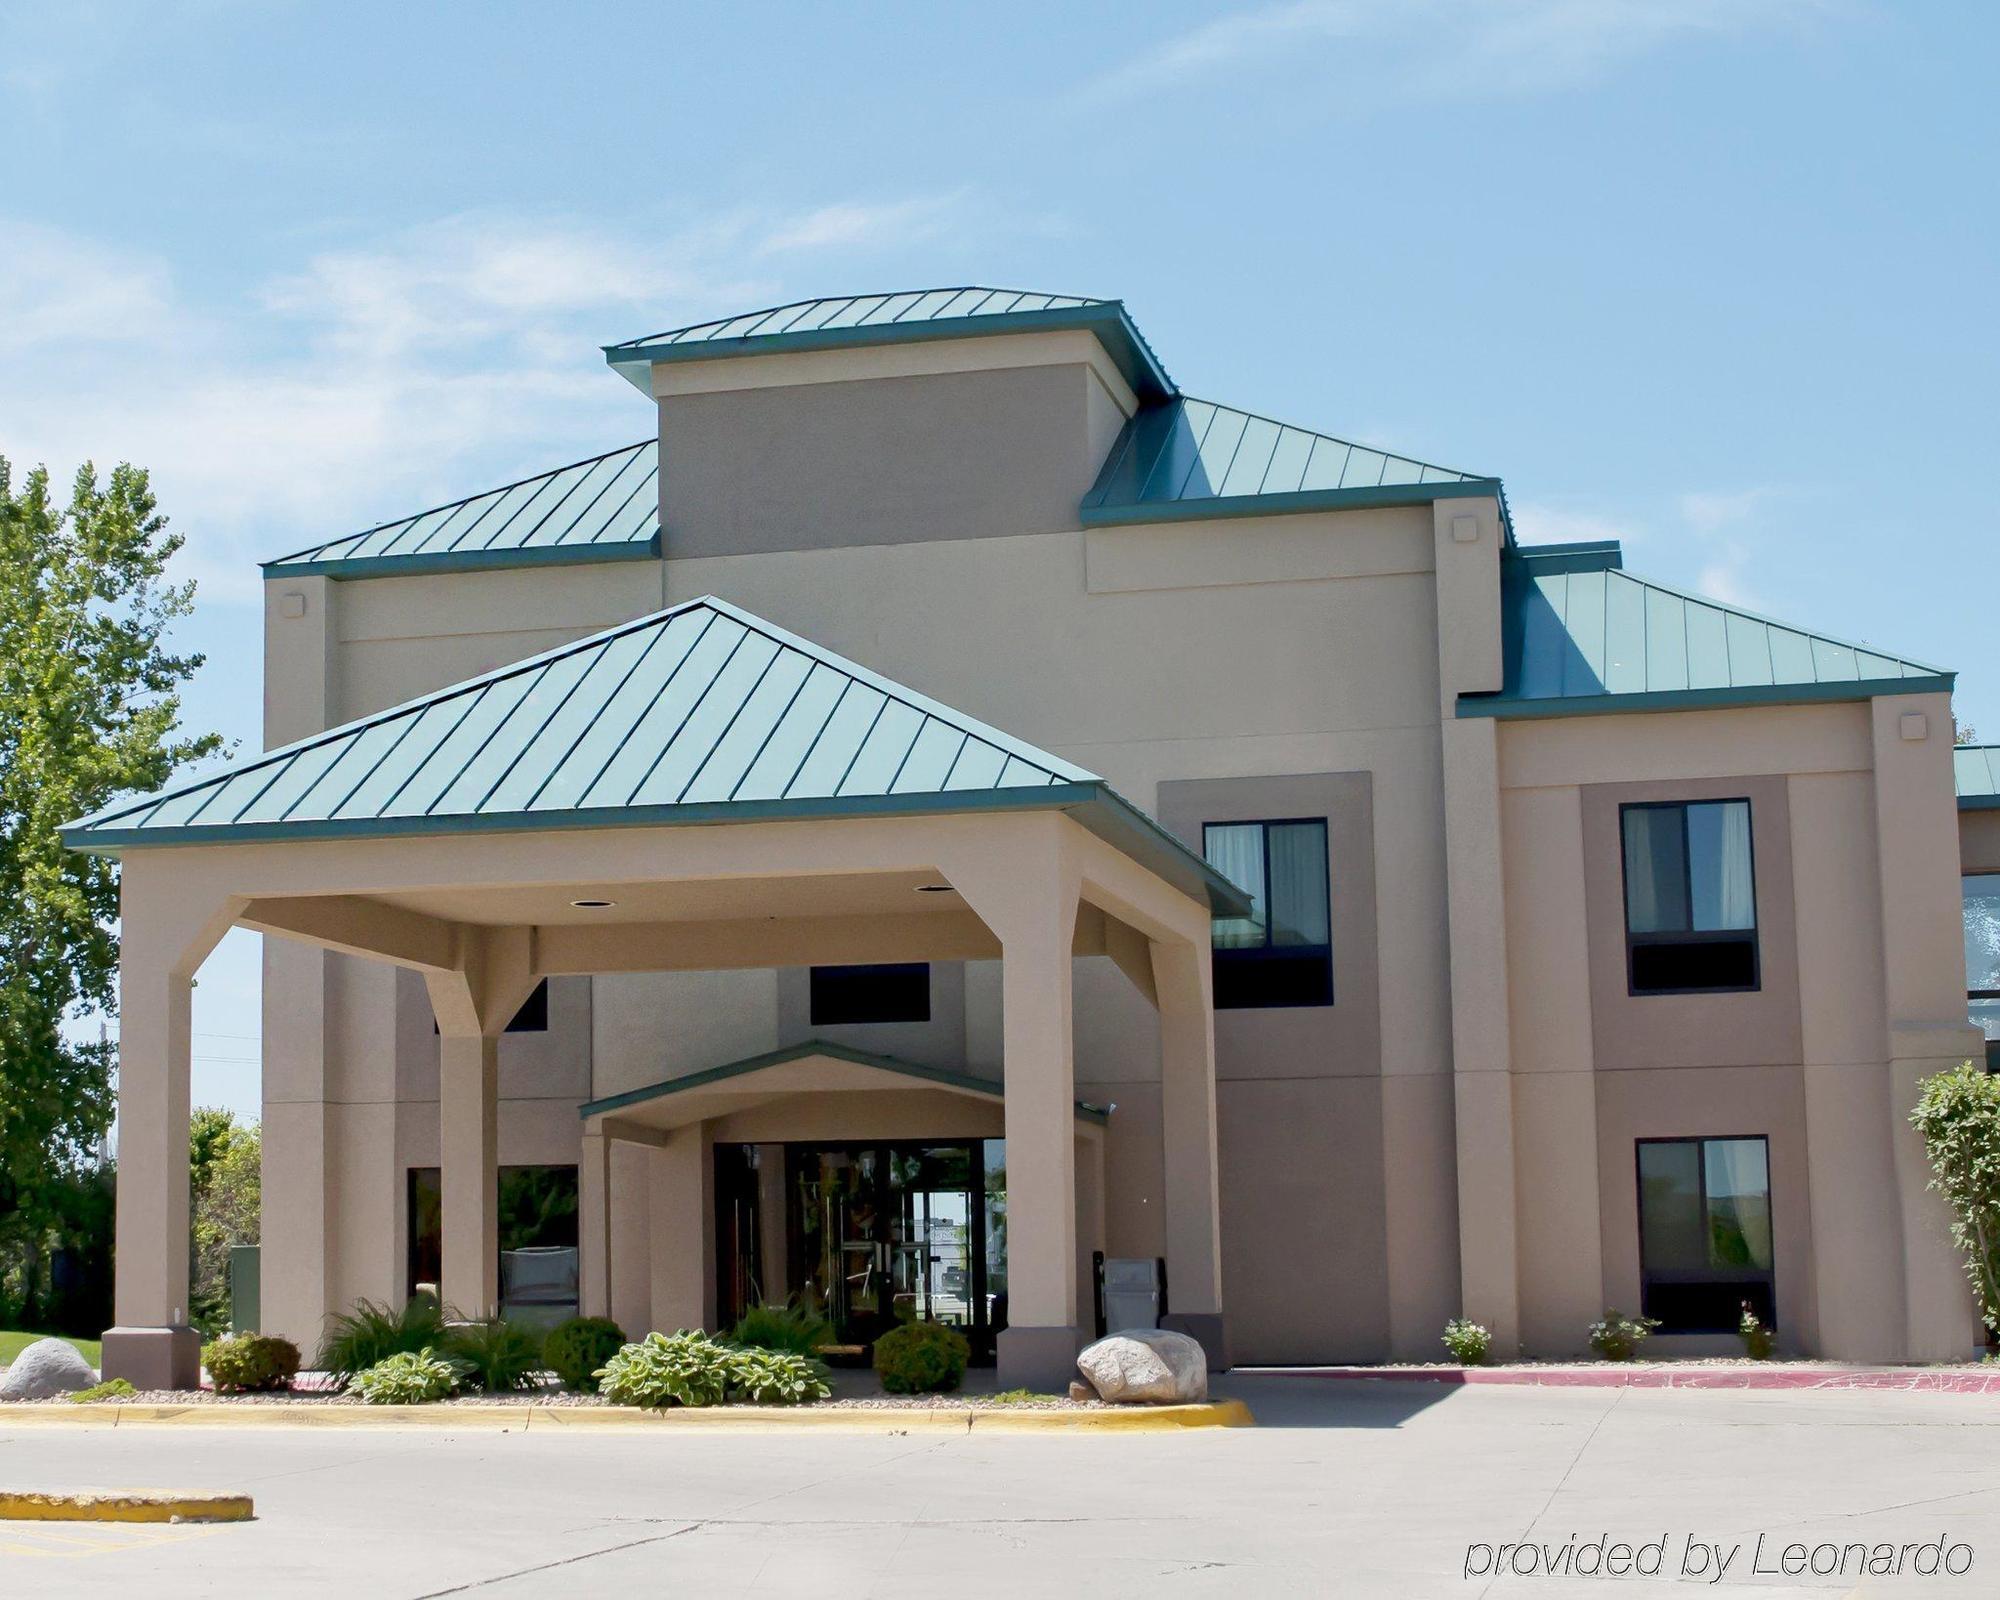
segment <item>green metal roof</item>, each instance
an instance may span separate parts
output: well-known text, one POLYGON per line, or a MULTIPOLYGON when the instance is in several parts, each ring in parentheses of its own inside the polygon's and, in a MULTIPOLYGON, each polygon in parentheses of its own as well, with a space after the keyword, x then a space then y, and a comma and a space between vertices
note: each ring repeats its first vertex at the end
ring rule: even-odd
POLYGON ((1956 790, 1960 809, 2000 809, 2000 745, 1959 746, 1954 752, 1956 790))
POLYGON ((1196 517, 1235 516, 1416 503, 1452 495, 1501 495, 1499 480, 1444 468, 1207 401, 1181 397, 1142 409, 1126 425, 1080 508, 1085 525, 1151 522, 1196 517))
POLYGON ((354 534, 332 540, 263 564, 266 577, 318 574, 346 578, 558 562, 649 558, 659 553, 658 439, 653 438, 354 534))
POLYGON ((716 598, 705 596, 151 795, 128 798, 63 828, 70 847, 105 852, 139 846, 443 832, 646 825, 1005 808, 1061 809, 1189 894, 1218 906, 1242 907, 1242 892, 1092 773, 981 723, 716 598))
POLYGON ((1887 693, 1950 691, 1951 672, 1794 627, 1623 571, 1618 545, 1607 542, 1517 549, 1502 556, 1504 687, 1498 695, 1463 695, 1456 706, 1459 716, 1525 717, 1866 698, 1887 693))
POLYGON ((958 287, 809 299, 654 334, 603 347, 608 363, 650 396, 649 370, 652 364, 794 350, 850 348, 896 343, 1075 328, 1093 331, 1134 390, 1145 400, 1165 400, 1178 392, 1120 301, 979 287, 958 287))
MULTIPOLYGON (((996 1099, 1004 1098, 1002 1083, 965 1073, 930 1066, 891 1056, 866 1052, 817 1039, 587 1102, 578 1107, 581 1120, 741 1077, 799 1060, 821 1056, 996 1099)), ((1099 1122, 1109 1120, 1106 1109, 1080 1099, 1075 1102, 1077 1115, 1099 1122)))

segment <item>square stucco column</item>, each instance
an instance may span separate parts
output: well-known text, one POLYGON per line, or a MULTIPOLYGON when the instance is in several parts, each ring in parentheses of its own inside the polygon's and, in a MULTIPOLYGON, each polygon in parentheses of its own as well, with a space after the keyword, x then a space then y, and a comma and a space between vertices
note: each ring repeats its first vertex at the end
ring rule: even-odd
POLYGON ((1226 1370, 1229 1360, 1222 1296, 1212 974, 1208 948, 1191 944, 1153 942, 1152 955, 1161 1033, 1161 1111, 1168 1297, 1169 1311, 1162 1324, 1200 1340, 1212 1371, 1226 1370))
POLYGON ((578 1182, 580 1299, 579 1310, 583 1316, 606 1317, 611 1316, 611 1280, 610 1141, 603 1132, 585 1132, 581 1139, 578 1182))
POLYGON ((1064 847, 1060 817, 1032 823, 1007 849, 950 867, 951 880, 1001 943, 1004 1124, 1007 1158, 1007 1253, 1008 1325, 996 1339, 1000 1385, 1060 1391, 1074 1375, 1079 1342, 1072 967, 1080 878, 1064 847))
POLYGON ((458 1316, 481 1319, 497 1315, 500 1301, 498 1250, 498 1038, 483 1033, 469 1036, 447 1034, 440 1039, 441 1293, 445 1306, 458 1316))
POLYGON ((706 1122, 673 1129, 662 1146, 652 1151, 650 1228, 652 1257, 651 1320, 655 1330, 713 1329, 716 1321, 714 1194, 712 1144, 706 1122))
POLYGON ((189 1139, 192 975, 171 970, 128 923, 124 937, 120 974, 119 1106, 116 1226, 115 1326, 103 1335, 102 1372, 105 1379, 124 1378, 140 1389, 192 1389, 199 1386, 199 1335, 188 1323, 190 1199, 189 1139))

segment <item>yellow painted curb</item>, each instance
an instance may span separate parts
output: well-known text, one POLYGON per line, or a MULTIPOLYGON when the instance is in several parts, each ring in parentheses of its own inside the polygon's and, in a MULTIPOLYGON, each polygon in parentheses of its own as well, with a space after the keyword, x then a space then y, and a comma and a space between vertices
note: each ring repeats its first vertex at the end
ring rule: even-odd
POLYGON ((1253 1426, 1255 1418, 1240 1399, 1194 1405, 1065 1410, 982 1408, 959 1406, 892 1408, 805 1408, 738 1406, 653 1411, 627 1407, 524 1405, 434 1405, 378 1406, 291 1404, 193 1404, 11 1405, 0 1407, 0 1431, 13 1424, 42 1425, 372 1429, 673 1429, 698 1431, 823 1430, 892 1434, 916 1432, 1173 1431, 1192 1428, 1253 1426))
POLYGON ((247 1495, 190 1494, 147 1491, 106 1491, 71 1493, 0 1491, 0 1520, 118 1522, 122 1523, 231 1522, 251 1520, 254 1515, 253 1500, 247 1495))

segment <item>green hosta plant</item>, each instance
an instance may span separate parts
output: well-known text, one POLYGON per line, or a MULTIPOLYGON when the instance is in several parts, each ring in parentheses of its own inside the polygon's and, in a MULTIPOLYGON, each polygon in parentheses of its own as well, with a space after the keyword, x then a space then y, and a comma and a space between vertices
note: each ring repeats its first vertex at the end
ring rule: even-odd
POLYGON ((827 1398, 831 1392, 819 1364, 793 1354, 736 1347, 692 1329, 668 1334, 656 1332, 623 1347, 599 1369, 600 1390, 612 1403, 652 1408, 714 1406, 737 1400, 765 1404, 795 1404, 827 1398))
POLYGON ((561 1322, 549 1331, 543 1342, 543 1361, 570 1390, 585 1391, 595 1388, 597 1373, 627 1342, 624 1332, 614 1320, 602 1317, 574 1317, 561 1322))
POLYGON ((395 1353, 351 1376, 350 1387, 364 1401, 371 1404, 413 1404, 438 1401, 453 1395, 460 1383, 463 1372, 459 1363, 428 1348, 419 1351, 395 1353))
POLYGON ((202 1348, 201 1359, 218 1392, 272 1391, 288 1388, 300 1367, 300 1353, 293 1343, 278 1337, 249 1334, 212 1340, 202 1348))
POLYGON ((816 1357, 821 1348, 833 1342, 834 1332, 831 1323, 808 1303, 798 1298, 775 1305, 763 1304, 750 1307, 731 1332, 729 1341, 738 1345, 766 1350, 787 1352, 810 1359, 816 1357))
POLYGON ((1969 1063, 1923 1080, 1919 1100, 1909 1119, 1923 1138, 1934 1175, 1930 1187, 1942 1196, 1952 1212, 1952 1237, 1963 1253, 1982 1322, 1988 1329, 2000 1333, 2000 1078, 1969 1063))
POLYGON ((437 1301, 426 1295, 417 1295, 400 1309, 364 1299, 357 1302, 350 1312, 332 1317, 314 1365, 345 1383, 358 1373, 392 1355, 412 1353, 441 1346, 445 1338, 445 1317, 437 1301))
POLYGON ((1620 1362, 1636 1360, 1640 1346, 1660 1324, 1657 1319, 1627 1316, 1614 1307, 1606 1311, 1601 1319, 1590 1326, 1588 1338, 1591 1349, 1603 1360, 1620 1362))
POLYGON ((1483 1365, 1489 1361, 1492 1335, 1487 1327, 1462 1317, 1449 1320, 1443 1331, 1442 1340, 1453 1360, 1462 1365, 1483 1365))

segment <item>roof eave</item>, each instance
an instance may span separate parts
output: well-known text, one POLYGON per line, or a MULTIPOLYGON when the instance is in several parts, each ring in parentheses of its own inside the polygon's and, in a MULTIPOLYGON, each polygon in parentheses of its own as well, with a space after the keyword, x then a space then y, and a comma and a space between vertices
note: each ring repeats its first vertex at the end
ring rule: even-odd
POLYGON ((2000 810, 2000 794, 1960 795, 1957 800, 1958 808, 1962 811, 2000 810))
POLYGON ((1118 300, 1087 305, 913 322, 841 327, 676 343, 628 343, 603 346, 606 362, 649 396, 652 392, 649 374, 653 365, 801 351, 855 348, 1023 333, 1080 329, 1093 332, 1135 392, 1147 403, 1173 399, 1178 391, 1118 300))
POLYGON ((662 536, 657 532, 647 539, 604 544, 547 545, 539 546, 300 561, 281 559, 260 564, 265 580, 321 575, 338 581, 374 578, 657 559, 662 551, 662 536))
POLYGON ((1460 695, 1454 713, 1460 718, 1528 719, 1695 710, 1736 707, 1853 702, 1889 695, 1953 692, 1955 673, 1803 684, 1741 685, 1706 688, 1567 696, 1522 697, 1505 695, 1460 695))
POLYGON ((1488 478, 1252 495, 1202 497, 1196 499, 1081 506, 1078 515, 1083 526, 1116 526, 1422 505, 1445 499, 1483 497, 1501 499, 1501 480, 1488 478))

